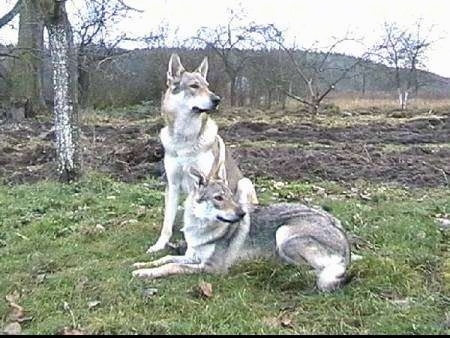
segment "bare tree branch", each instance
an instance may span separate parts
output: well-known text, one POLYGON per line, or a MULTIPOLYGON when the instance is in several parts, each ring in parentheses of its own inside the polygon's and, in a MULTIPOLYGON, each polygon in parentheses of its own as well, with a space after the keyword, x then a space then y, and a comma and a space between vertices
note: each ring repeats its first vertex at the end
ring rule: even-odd
POLYGON ((129 11, 135 11, 141 13, 145 12, 144 11, 139 9, 137 9, 126 4, 125 4, 123 0, 118 0, 119 2, 123 7, 124 8, 129 11))
POLYGON ((0 57, 8 57, 15 58, 19 58, 18 56, 13 54, 7 53, 0 53, 0 57))
POLYGON ((14 6, 10 11, 0 18, 0 28, 7 24, 20 12, 22 5, 22 0, 18 0, 14 6))
POLYGON ((333 65, 329 58, 334 54, 337 47, 341 44, 347 41, 357 41, 349 37, 347 33, 345 37, 335 41, 323 52, 319 50, 311 49, 300 49, 286 45, 282 32, 272 24, 264 26, 255 26, 250 29, 262 35, 266 42, 270 45, 274 44, 283 51, 291 64, 291 68, 304 85, 305 91, 303 95, 297 93, 293 93, 291 87, 291 81, 289 81, 289 90, 282 84, 287 82, 283 80, 277 84, 276 88, 280 89, 285 95, 307 105, 311 110, 311 112, 315 113, 323 100, 333 90, 339 82, 346 78, 350 71, 351 71, 367 57, 368 53, 365 54, 347 67, 338 65, 333 65))

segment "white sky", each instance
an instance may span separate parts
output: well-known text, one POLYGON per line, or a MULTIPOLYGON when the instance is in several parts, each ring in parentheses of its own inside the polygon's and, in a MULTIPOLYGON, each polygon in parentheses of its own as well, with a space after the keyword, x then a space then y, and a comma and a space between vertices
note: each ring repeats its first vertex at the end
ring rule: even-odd
MULTIPOLYGON (((241 0, 124 0, 128 4, 145 12, 133 13, 132 17, 123 21, 116 27, 117 31, 124 31, 135 36, 142 36, 148 34, 162 22, 167 22, 172 30, 178 27, 177 38, 182 39, 193 36, 200 26, 214 26, 226 22, 228 8, 241 4, 247 15, 247 20, 259 23, 274 23, 277 27, 285 29, 289 37, 296 40, 299 46, 311 47, 316 40, 319 44, 325 46, 331 43, 333 37, 343 37, 349 30, 355 37, 363 38, 364 44, 370 46, 380 37, 384 21, 395 22, 404 27, 411 26, 417 19, 422 18, 425 26, 433 26, 431 40, 438 40, 429 52, 427 66, 428 70, 450 78, 450 0, 241 0)), ((17 31, 5 26, 0 31, 0 42, 8 43, 15 42, 17 38, 17 31)), ((14 0, 0 0, 0 16, 12 7, 14 0)), ((346 45, 340 51, 349 54, 358 54, 361 50, 353 45, 346 45)), ((81 5, 83 0, 69 0, 69 15, 73 8, 81 5)), ((140 47, 130 44, 121 46, 128 48, 140 47)))

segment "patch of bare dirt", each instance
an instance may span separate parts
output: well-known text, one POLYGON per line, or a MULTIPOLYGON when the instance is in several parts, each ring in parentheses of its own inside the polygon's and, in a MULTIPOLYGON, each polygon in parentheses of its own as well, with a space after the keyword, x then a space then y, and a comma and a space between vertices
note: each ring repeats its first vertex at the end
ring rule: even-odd
MULTIPOLYGON (((84 170, 95 170, 109 174, 113 177, 126 181, 134 181, 151 176, 160 176, 162 172, 161 160, 164 154, 163 149, 152 126, 143 127, 116 125, 82 126, 81 131, 82 161, 84 170)), ((51 123, 42 123, 32 120, 27 120, 18 124, 0 124, 0 129, 2 136, 0 140, 0 179, 8 183, 22 183, 55 178, 54 168, 55 164, 54 134, 51 123)))
MULTIPOLYGON (((238 122, 221 129, 220 133, 227 144, 236 144, 234 155, 246 176, 266 176, 283 179, 331 180, 349 182, 361 178, 369 181, 394 183, 410 186, 446 186, 450 175, 450 147, 426 147, 427 145, 450 144, 450 114, 439 117, 410 119, 402 123, 391 124, 380 122, 370 124, 328 128, 309 122, 288 125, 280 123, 248 122, 238 122), (268 146, 258 141, 274 141, 274 145, 268 146), (251 147, 247 142, 254 142, 251 147)), ((84 169, 100 171, 127 182, 137 181, 150 176, 161 176, 163 170, 161 162, 164 151, 158 139, 158 132, 162 125, 125 122, 106 123, 81 127, 84 169)), ((54 137, 51 122, 43 123, 33 120, 27 120, 19 124, 0 124, 0 179, 9 183, 32 182, 43 179, 53 178, 55 153, 53 143, 54 137)))
POLYGON ((375 123, 368 125, 355 125, 342 128, 324 128, 318 125, 310 123, 305 123, 294 125, 272 124, 261 122, 238 122, 226 128, 222 132, 225 140, 234 141, 248 140, 253 141, 269 140, 281 142, 294 142, 302 144, 311 142, 327 144, 332 144, 339 142, 374 144, 406 144, 437 143, 450 142, 450 116, 438 118, 423 118, 393 125, 385 123, 375 123))
POLYGON ((247 148, 241 148, 235 152, 235 157, 239 161, 241 169, 246 173, 250 173, 254 176, 266 176, 279 179, 289 180, 300 179, 313 181, 319 179, 324 179, 345 182, 351 182, 358 179, 363 179, 374 182, 396 183, 407 186, 443 186, 448 185, 448 178, 450 174, 450 149, 443 149, 433 152, 424 151, 419 148, 412 148, 405 151, 384 153, 374 146, 352 145, 325 149, 307 149, 284 147, 277 147, 265 148, 261 147, 247 148))

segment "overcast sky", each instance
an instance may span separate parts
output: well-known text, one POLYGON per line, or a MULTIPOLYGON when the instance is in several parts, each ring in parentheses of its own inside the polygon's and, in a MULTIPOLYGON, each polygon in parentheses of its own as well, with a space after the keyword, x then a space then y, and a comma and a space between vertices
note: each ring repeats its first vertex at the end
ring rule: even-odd
MULTIPOLYGON (((298 45, 306 47, 313 45, 315 41, 324 46, 332 42, 332 37, 341 37, 350 31, 356 38, 361 38, 368 47, 382 35, 381 29, 385 21, 396 22, 401 26, 408 27, 421 18, 427 27, 433 26, 431 38, 436 41, 428 55, 428 70, 450 78, 450 0, 277 0, 127 0, 125 3, 144 11, 140 13, 133 13, 131 18, 124 20, 116 27, 117 31, 124 31, 134 36, 142 36, 149 33, 162 22, 167 22, 172 30, 178 27, 177 38, 182 39, 193 36, 200 26, 214 26, 226 22, 228 8, 232 7, 243 8, 249 21, 260 23, 273 23, 278 27, 285 29, 289 38, 296 39, 298 45)), ((17 38, 17 31, 10 27, 3 27, 0 31, 0 41, 8 43, 15 42, 17 38)), ((340 51, 349 54, 359 54, 362 47, 354 45, 344 45, 340 51)), ((6 6, 0 6, 0 16, 12 7, 15 0, 0 0, 6 6)), ((68 7, 70 12, 74 12, 73 8, 79 7, 83 0, 69 0, 68 7)), ((129 43, 123 47, 132 48, 140 46, 129 43)), ((13 25, 17 28, 17 22, 13 25)))

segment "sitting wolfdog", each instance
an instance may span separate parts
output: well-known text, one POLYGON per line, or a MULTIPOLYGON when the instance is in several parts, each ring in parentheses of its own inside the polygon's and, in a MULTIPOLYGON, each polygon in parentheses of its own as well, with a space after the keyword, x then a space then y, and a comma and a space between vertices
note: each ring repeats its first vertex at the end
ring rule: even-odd
POLYGON ((208 178, 192 166, 188 170, 196 183, 185 202, 184 225, 183 229, 187 245, 187 250, 184 256, 167 256, 152 262, 133 264, 138 270, 133 271, 133 275, 140 278, 156 278, 171 275, 205 272, 216 273, 226 272, 230 266, 238 261, 278 255, 285 262, 297 265, 306 263, 313 267, 317 275, 317 288, 322 291, 331 291, 341 286, 346 279, 346 272, 350 259, 350 247, 342 225, 338 220, 323 210, 315 209, 296 203, 283 203, 266 206, 256 206, 250 214, 251 223, 243 222, 245 213, 241 205, 234 200, 232 191, 222 180, 215 178, 208 178))
POLYGON ((249 202, 257 204, 256 192, 251 181, 242 174, 225 143, 218 133, 218 126, 207 114, 216 109, 220 101, 219 97, 210 90, 206 78, 208 70, 208 62, 206 57, 194 72, 189 72, 184 69, 178 55, 172 54, 169 63, 167 75, 167 89, 162 100, 162 112, 166 125, 160 132, 161 141, 164 147, 164 166, 167 178, 167 182, 165 198, 164 219, 160 235, 156 243, 147 250, 148 254, 165 249, 172 235, 173 225, 176 216, 179 199, 182 192, 189 193, 192 183, 189 176, 185 174, 185 167, 196 166, 206 173, 213 172, 219 167, 220 175, 236 195, 240 202, 247 205, 249 202))

